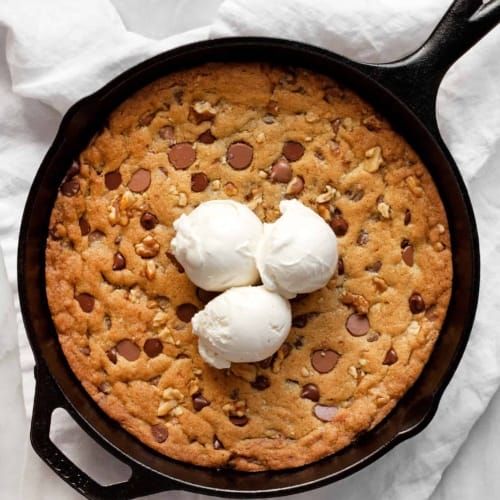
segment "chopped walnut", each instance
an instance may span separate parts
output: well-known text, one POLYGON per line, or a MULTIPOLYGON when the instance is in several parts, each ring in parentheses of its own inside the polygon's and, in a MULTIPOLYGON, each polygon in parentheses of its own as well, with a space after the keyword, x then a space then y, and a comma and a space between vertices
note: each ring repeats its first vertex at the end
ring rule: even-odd
POLYGON ((405 333, 412 335, 414 335, 418 334, 420 330, 420 326, 418 322, 414 320, 412 321, 411 321, 405 333))
POLYGON ((141 241, 135 245, 135 250, 136 254, 143 258, 152 258, 159 254, 160 248, 160 244, 148 233, 141 241))
POLYGON ((317 210, 318 214, 327 222, 331 220, 331 213, 329 209, 324 205, 320 205, 322 204, 318 205, 317 210))
POLYGON ((194 378, 190 380, 188 384, 188 391, 190 396, 192 396, 200 392, 200 383, 198 379, 196 378, 194 378))
POLYGON ((255 379, 257 374, 257 370, 256 366, 251 364, 245 363, 232 363, 230 370, 235 376, 242 378, 248 382, 253 382, 255 379))
POLYGON ((177 207, 178 206, 182 208, 188 205, 188 199, 186 193, 182 192, 181 191, 178 195, 177 207))
POLYGON ((377 210, 382 217, 386 219, 390 219, 391 217, 391 207, 386 203, 382 201, 383 202, 378 203, 377 206, 377 210))
POLYGON ((225 414, 229 416, 236 416, 240 417, 244 416, 247 408, 245 400, 239 400, 234 402, 230 402, 223 405, 222 409, 225 414))
POLYGON ((221 183, 220 179, 216 179, 212 181, 211 184, 212 189, 215 191, 219 190, 221 187, 221 183))
POLYGON ((316 201, 318 203, 325 203, 330 201, 336 197, 337 191, 336 189, 329 185, 326 185, 324 190, 321 194, 317 196, 316 201))
POLYGON ((211 120, 216 116, 216 110, 209 102, 205 101, 196 101, 191 108, 191 112, 190 114, 194 121, 198 124, 204 121, 211 120))
POLYGON ((263 144, 265 141, 266 137, 264 133, 262 132, 260 132, 256 137, 256 142, 259 144, 263 144))
POLYGON ((273 361, 272 370, 273 373, 279 373, 281 369, 282 364, 285 358, 288 357, 292 349, 290 344, 286 342, 285 342, 276 353, 273 361))
POLYGON ((307 111, 305 117, 305 121, 308 123, 315 123, 319 121, 320 120, 320 116, 316 114, 316 113, 312 111, 307 111))
POLYGON ((156 328, 160 327, 166 324, 168 319, 168 315, 163 311, 158 311, 155 315, 152 321, 152 325, 155 329, 156 328))
POLYGON ((156 272, 156 265, 154 261, 152 260, 148 260, 145 264, 145 274, 147 278, 147 279, 151 280, 155 278, 156 272))
POLYGON ((352 305, 355 309, 357 313, 362 314, 368 314, 369 304, 367 300, 364 296, 357 294, 352 293, 345 290, 341 293, 340 300, 345 305, 352 305))
POLYGON ((408 187, 412 193, 413 194, 417 197, 421 197, 423 193, 423 189, 420 185, 419 181, 417 180, 415 176, 408 176, 405 180, 408 187))
POLYGON ((377 289, 381 292, 383 292, 387 290, 388 286, 385 280, 379 276, 375 276, 372 280, 377 289))
POLYGON ((365 159, 359 165, 364 168, 367 172, 374 173, 379 169, 383 162, 382 151, 380 146, 376 146, 369 149, 365 152, 365 159))
POLYGON ((238 195, 238 190, 237 186, 233 183, 231 182, 229 182, 224 185, 224 192, 229 196, 235 196, 237 193, 238 195))

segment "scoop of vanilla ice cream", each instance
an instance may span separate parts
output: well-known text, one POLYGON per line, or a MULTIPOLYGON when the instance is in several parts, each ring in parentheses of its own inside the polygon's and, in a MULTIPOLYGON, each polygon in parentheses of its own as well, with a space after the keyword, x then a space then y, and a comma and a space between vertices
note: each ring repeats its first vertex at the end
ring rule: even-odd
POLYGON ((278 294, 268 291, 264 286, 246 286, 229 289, 210 301, 205 308, 194 315, 192 319, 193 332, 199 337, 198 349, 201 356, 206 362, 217 368, 228 368, 232 362, 254 362, 262 360, 270 356, 277 351, 286 338, 291 328, 291 308, 289 302, 278 294))
POLYGON ((200 204, 188 215, 182 214, 173 224, 176 234, 171 243, 171 249, 176 258, 184 268, 190 280, 196 285, 208 291, 222 291, 231 287, 255 284, 259 277, 255 259, 256 250, 263 233, 263 225, 259 218, 245 205, 229 200, 212 200, 200 204))
POLYGON ((308 293, 324 287, 331 278, 337 265, 338 254, 336 237, 333 231, 325 221, 315 212, 296 200, 282 200, 279 206, 282 216, 273 223, 264 225, 264 234, 257 253, 257 266, 264 286, 271 291, 275 291, 287 298, 292 298, 301 293, 308 293))

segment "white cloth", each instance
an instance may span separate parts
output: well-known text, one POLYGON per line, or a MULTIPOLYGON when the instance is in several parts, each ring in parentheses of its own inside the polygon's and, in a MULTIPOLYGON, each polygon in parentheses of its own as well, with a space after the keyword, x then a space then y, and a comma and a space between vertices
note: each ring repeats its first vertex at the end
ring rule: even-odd
MULTIPOLYGON (((0 4, 0 222, 0 237, 9 278, 14 290, 17 235, 24 202, 36 169, 54 136, 62 113, 78 99, 95 90, 126 68, 161 51, 196 40, 229 35, 265 35, 304 41, 327 48, 357 60, 384 61, 394 59, 416 48, 427 36, 446 9, 450 0, 427 0, 405 3, 405 9, 397 0, 333 2, 325 0, 308 1, 230 0, 167 1, 91 0, 75 3, 62 0, 3 0, 0 4)), ((494 225, 500 218, 500 172, 495 164, 500 157, 500 108, 498 48, 500 44, 500 33, 497 27, 450 69, 443 82, 438 99, 438 121, 444 138, 464 175, 475 209, 480 233, 482 257, 482 284, 477 319, 464 357, 431 424, 416 437, 401 444, 381 459, 353 476, 334 484, 294 498, 319 500, 337 498, 352 500, 360 498, 421 500, 430 498, 443 473, 500 384, 500 342, 495 327, 500 321, 500 265, 496 256, 500 248, 494 225)), ((80 438, 69 422, 57 419, 51 433, 55 441, 71 451, 70 456, 101 480, 118 478, 117 467, 84 438, 80 438)), ((80 498, 39 461, 28 447, 20 498, 30 500, 80 498)), ((29 416, 32 407, 33 385, 32 357, 22 327, 19 336, 26 408, 29 416)), ((2 457, 15 446, 7 433, 2 433, 2 457)), ((193 499, 199 496, 188 493, 170 492, 155 497, 193 499)), ((0 384, 5 382, 6 362, 0 351, 0 384)))

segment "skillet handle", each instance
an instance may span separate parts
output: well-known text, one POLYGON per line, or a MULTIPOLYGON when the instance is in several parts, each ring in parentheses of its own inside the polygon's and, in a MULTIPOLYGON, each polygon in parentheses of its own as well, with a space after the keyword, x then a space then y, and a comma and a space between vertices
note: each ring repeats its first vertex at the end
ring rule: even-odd
POLYGON ((457 60, 500 22, 500 0, 491 0, 487 3, 483 4, 482 0, 455 0, 424 44, 410 55, 393 62, 382 64, 365 64, 363 70, 388 89, 410 107, 432 132, 439 134, 436 119, 435 107, 438 90, 443 77, 451 65, 457 60))
POLYGON ((174 482, 133 462, 121 459, 132 469, 131 477, 123 482, 106 486, 101 485, 80 469, 61 452, 54 444, 49 437, 52 412, 58 408, 64 408, 72 417, 76 416, 43 363, 39 362, 35 368, 36 386, 30 437, 33 448, 40 457, 56 474, 73 488, 88 499, 129 499, 166 490, 179 489, 174 482))

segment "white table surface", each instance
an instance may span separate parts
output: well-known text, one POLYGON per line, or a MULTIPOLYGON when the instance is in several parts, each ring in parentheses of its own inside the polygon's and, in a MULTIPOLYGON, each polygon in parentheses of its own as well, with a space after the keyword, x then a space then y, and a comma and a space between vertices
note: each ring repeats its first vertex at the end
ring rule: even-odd
MULTIPOLYGON (((432 500, 446 500, 477 499, 492 500, 500 498, 500 390, 495 395, 485 412, 476 423, 456 457, 445 471, 439 484, 430 498, 432 500)), ((221 0, 204 0, 204 8, 191 8, 186 1, 171 2, 150 0, 141 4, 142 15, 137 15, 137 0, 113 0, 126 25, 131 30, 155 38, 203 25, 210 22, 210 12, 215 11, 221 0), (183 16, 177 15, 183 9, 188 9, 191 15, 183 16), (166 21, 162 24, 150 21, 156 16, 166 21)), ((0 438, 0 498, 11 499, 20 498, 15 489, 16 478, 11 476, 12 472, 5 465, 10 453, 21 454, 23 448, 20 443, 16 450, 12 450, 12 442, 3 435, 0 438), (8 469, 10 478, 5 477, 8 469)), ((5 428, 6 419, 0 413, 0 430, 19 436, 26 436, 27 432, 24 421, 9 422, 10 429, 5 428)), ((4 58, 5 37, 6 33, 0 27, 0 59, 4 58)), ((47 131, 40 133, 45 136, 50 136, 57 124, 49 117, 47 131)), ((500 164, 499 166, 496 185, 492 190, 494 196, 500 196, 500 164)), ((9 277, 12 281, 13 274, 12 267, 13 263, 11 258, 7 263, 9 277)), ((5 370, 6 364, 5 358, 0 356, 0 373, 5 370)), ((0 101, 0 127, 5 126, 3 122, 2 104, 0 101)), ((28 450, 29 455, 28 460, 37 461, 32 451, 28 450)), ((10 218, 4 207, 4 212, 0 213, 0 218, 10 218)), ((54 473, 47 468, 44 473, 48 477, 54 473)), ((357 481, 355 475, 343 481, 357 481)), ((0 383, 5 391, 5 379, 1 378, 0 383)), ((3 80, 8 82, 8 75, 0 75, 3 80)), ((4 248, 4 253, 12 254, 12 250, 4 248)), ((68 489, 68 498, 73 498, 73 493, 68 489)), ((0 178, 0 194, 4 180, 0 178)), ((24 496, 23 500, 33 500, 24 496)), ((301 494, 299 498, 307 498, 301 494)), ((10 410, 3 408, 3 412, 10 410)), ((500 243, 497 247, 500 252, 500 243)), ((25 340, 20 342, 25 345, 25 340)))

